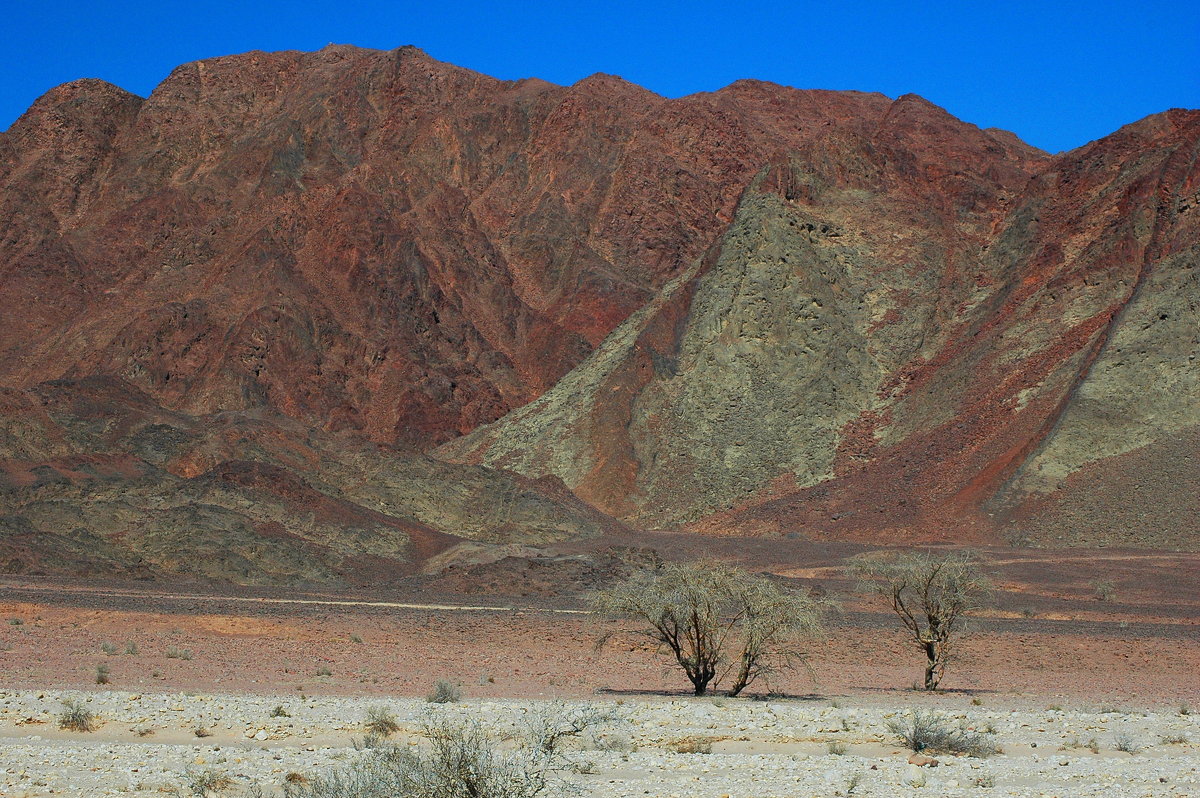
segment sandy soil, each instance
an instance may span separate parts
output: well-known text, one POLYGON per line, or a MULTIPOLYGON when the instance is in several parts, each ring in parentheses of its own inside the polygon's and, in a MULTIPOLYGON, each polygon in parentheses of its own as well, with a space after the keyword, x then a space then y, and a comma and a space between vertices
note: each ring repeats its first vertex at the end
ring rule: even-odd
POLYGON ((385 701, 414 724, 435 679, 461 684, 468 712, 501 714, 543 699, 599 702, 634 714, 627 733, 642 741, 632 760, 599 751, 598 774, 583 779, 591 795, 793 795, 784 785, 809 785, 805 760, 819 758, 827 773, 811 794, 833 796, 854 773, 864 773, 859 795, 904 795, 917 778, 882 726, 888 716, 923 704, 999 730, 1006 752, 1003 759, 938 770, 939 795, 959 794, 981 779, 1010 795, 1198 795, 1196 746, 1161 742, 1168 737, 1200 741, 1195 715, 1179 715, 1180 704, 1200 705, 1200 627, 1197 623, 1197 562, 1193 556, 1157 553, 997 551, 987 553, 1000 589, 996 604, 963 639, 940 694, 932 697, 909 688, 920 675, 920 658, 890 616, 855 594, 837 567, 844 550, 806 558, 804 568, 771 561, 768 548, 744 557, 844 601, 825 638, 811 646, 811 667, 755 687, 776 694, 770 701, 734 700, 735 713, 696 720, 717 703, 685 697, 680 674, 629 626, 598 651, 594 644, 608 628, 587 617, 578 598, 466 595, 426 589, 346 595, 135 584, 87 585, 54 579, 6 578, 0 586, 0 773, 6 796, 151 794, 197 762, 268 780, 333 766, 347 757, 367 707, 385 701), (63 698, 75 695, 92 704, 107 722, 89 736, 60 732, 54 723, 63 698), (669 751, 673 740, 702 733, 714 739, 713 753, 703 766, 736 775, 710 785, 697 759, 669 751), (1117 727, 1134 731, 1146 749, 1135 756, 1112 752, 1117 727), (1063 766, 1058 748, 1093 737, 1100 740, 1101 754, 1073 751, 1063 766), (768 706, 788 717, 786 734, 775 728, 753 714, 768 706), (825 748, 840 728, 850 755, 831 758, 825 748), (1112 598, 1098 599, 1096 582, 1112 582, 1112 598), (291 719, 271 718, 275 706, 289 707, 291 719), (108 684, 96 685, 97 667, 106 667, 108 684), (866 715, 846 719, 834 704, 866 715), (196 739, 197 726, 213 735, 196 739))

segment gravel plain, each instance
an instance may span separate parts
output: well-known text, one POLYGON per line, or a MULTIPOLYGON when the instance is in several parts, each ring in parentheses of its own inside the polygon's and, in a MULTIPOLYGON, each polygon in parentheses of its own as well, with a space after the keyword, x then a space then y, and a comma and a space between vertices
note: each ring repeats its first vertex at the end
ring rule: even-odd
POLYGON ((392 739, 402 745, 418 745, 417 728, 430 712, 477 719, 501 736, 522 729, 532 713, 589 705, 615 718, 593 732, 572 755, 582 772, 566 776, 584 796, 658 796, 662 798, 759 798, 793 796, 1106 796, 1200 796, 1200 716, 1180 707, 1020 706, 995 698, 977 705, 964 695, 764 700, 715 698, 601 697, 588 701, 472 700, 435 706, 418 699, 51 691, 0 692, 0 794, 14 798, 170 795, 185 784, 188 771, 215 771, 231 778, 230 796, 254 781, 277 793, 284 781, 344 765, 363 755, 353 747, 370 707, 387 707, 402 727, 392 739), (910 765, 910 754, 885 727, 888 720, 920 707, 935 710, 954 724, 993 735, 1003 753, 984 759, 939 755, 937 767, 910 765), (97 730, 71 733, 57 728, 64 699, 77 699, 98 718, 97 730), (1134 752, 1116 751, 1122 739, 1134 752))

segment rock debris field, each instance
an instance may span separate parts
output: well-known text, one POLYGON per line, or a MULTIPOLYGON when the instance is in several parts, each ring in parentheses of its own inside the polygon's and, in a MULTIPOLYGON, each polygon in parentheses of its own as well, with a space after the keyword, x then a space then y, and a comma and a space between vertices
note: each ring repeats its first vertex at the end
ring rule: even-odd
POLYGON ((385 707, 400 727, 391 739, 398 746, 420 746, 421 723, 431 717, 476 720, 500 740, 518 733, 538 714, 597 709, 607 720, 572 741, 566 756, 574 766, 561 777, 587 796, 660 796, 664 798, 765 798, 769 796, 1192 796, 1200 795, 1200 717, 1185 706, 1147 709, 1119 706, 1021 706, 995 697, 979 702, 962 695, 763 700, 722 698, 602 697, 589 701, 475 700, 440 705, 413 699, 103 692, 17 691, 0 693, 0 794, 17 798, 49 796, 149 796, 175 793, 197 772, 227 776, 230 796, 257 782, 267 795, 282 794, 282 785, 350 764, 368 754, 358 748, 369 710, 385 707), (987 758, 936 754, 937 765, 923 764, 888 728, 888 721, 904 721, 921 709, 933 712, 950 726, 984 734, 1002 751, 987 758), (96 727, 88 733, 58 728, 65 702, 75 701, 94 716, 96 727))

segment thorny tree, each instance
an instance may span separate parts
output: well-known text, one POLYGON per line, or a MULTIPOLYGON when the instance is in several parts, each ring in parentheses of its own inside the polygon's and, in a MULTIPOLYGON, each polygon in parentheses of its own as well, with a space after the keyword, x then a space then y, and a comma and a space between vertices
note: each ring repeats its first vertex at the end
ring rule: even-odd
POLYGON ((982 607, 991 595, 991 582, 981 573, 979 561, 971 553, 958 552, 941 555, 926 552, 861 557, 852 567, 892 608, 926 657, 924 690, 936 690, 941 680, 951 654, 951 640, 961 631, 965 615, 982 607))
POLYGON ((592 595, 592 611, 604 617, 635 619, 646 624, 643 634, 668 648, 693 685, 695 696, 705 695, 710 687, 731 676, 728 694, 734 697, 757 679, 804 658, 798 642, 819 632, 822 604, 807 596, 786 591, 770 580, 719 562, 670 563, 634 572, 627 580, 592 595))

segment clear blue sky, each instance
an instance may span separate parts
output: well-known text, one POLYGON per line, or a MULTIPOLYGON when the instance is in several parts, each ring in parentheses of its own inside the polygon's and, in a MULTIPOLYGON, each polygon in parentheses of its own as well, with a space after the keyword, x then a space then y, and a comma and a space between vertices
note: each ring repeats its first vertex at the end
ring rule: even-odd
POLYGON ((9 0, 0 39, 7 66, 0 77, 0 129, 6 128, 36 97, 53 86, 80 77, 99 77, 144 96, 180 62, 249 50, 318 49, 331 41, 385 49, 413 43, 434 57, 503 78, 535 76, 566 85, 595 72, 614 73, 669 97, 716 89, 739 78, 752 77, 799 87, 878 91, 893 97, 913 91, 982 127, 1004 127, 1050 152, 1073 148, 1146 115, 1172 107, 1200 107, 1200 2, 1192 0, 1133 2, 979 2, 760 2, 756 0, 712 2, 500 3, 429 0, 420 3, 343 0, 339 3, 216 0, 127 2, 9 0))

